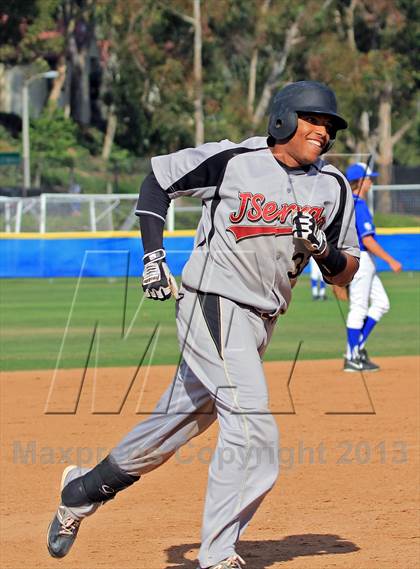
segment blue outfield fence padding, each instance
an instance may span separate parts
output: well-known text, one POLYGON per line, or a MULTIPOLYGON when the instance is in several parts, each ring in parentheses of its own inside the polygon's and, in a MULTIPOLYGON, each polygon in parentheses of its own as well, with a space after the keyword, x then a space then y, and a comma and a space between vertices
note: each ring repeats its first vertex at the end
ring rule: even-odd
MULTIPOLYGON (((0 278, 30 278, 75 277, 81 275, 87 277, 117 277, 126 276, 128 271, 128 276, 141 276, 143 269, 142 259, 143 253, 142 242, 138 236, 128 237, 61 238, 9 238, 1 238, 0 243, 0 278)), ((193 247, 194 237, 168 237, 163 239, 171 269, 175 275, 180 275, 193 247)))
MULTIPOLYGON (((416 271, 420 270, 420 233, 414 233, 410 234, 396 234, 380 235, 376 237, 380 245, 392 256, 402 263, 403 267, 403 270, 411 270, 416 271)), ((380 259, 376 259, 377 271, 390 271, 388 264, 384 261, 380 259)))
MULTIPOLYGON (((127 275, 140 277, 143 269, 142 261, 143 251, 141 241, 137 235, 129 236, 96 236, 92 233, 90 237, 61 237, 57 238, 51 233, 47 237, 35 236, 26 239, 24 234, 14 236, 10 234, 2 234, 0 241, 0 278, 32 278, 77 277, 81 275, 87 277, 119 277, 127 275)), ((385 235, 378 235, 378 241, 392 256, 402 262, 404 270, 420 270, 420 232, 411 231, 410 233, 389 233, 385 235)), ((183 235, 177 236, 172 235, 164 238, 164 245, 167 252, 168 262, 174 275, 179 276, 193 248, 194 235, 183 235)), ((378 259, 377 264, 378 271, 389 270, 388 264, 378 259)))

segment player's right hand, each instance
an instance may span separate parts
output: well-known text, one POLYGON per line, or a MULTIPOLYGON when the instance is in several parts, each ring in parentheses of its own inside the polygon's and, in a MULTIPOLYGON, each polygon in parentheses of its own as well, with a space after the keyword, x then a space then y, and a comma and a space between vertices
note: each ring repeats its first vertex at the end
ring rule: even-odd
POLYGON ((178 288, 175 279, 171 273, 168 266, 165 261, 166 253, 162 248, 157 250, 143 255, 144 271, 143 270, 142 288, 147 298, 164 301, 168 299, 173 295, 176 299, 178 296, 178 288))

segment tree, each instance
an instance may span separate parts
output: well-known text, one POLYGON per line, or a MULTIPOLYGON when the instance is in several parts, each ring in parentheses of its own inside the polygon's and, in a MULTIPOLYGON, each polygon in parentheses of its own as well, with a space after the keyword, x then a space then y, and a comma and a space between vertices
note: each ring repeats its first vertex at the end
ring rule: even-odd
MULTIPOLYGON (((265 127, 266 117, 272 97, 285 83, 296 78, 295 71, 290 61, 303 59, 302 47, 308 29, 313 23, 314 19, 321 19, 331 2, 327 0, 321 4, 317 1, 286 3, 275 0, 264 0, 254 3, 226 0, 211 4, 209 15, 219 52, 219 60, 224 62, 223 79, 228 79, 232 97, 233 112, 228 113, 236 120, 244 134, 252 134, 265 127)), ((230 106, 229 97, 223 103, 230 106)))
POLYGON ((337 150, 376 154, 382 181, 389 180, 390 168, 394 155, 401 161, 415 161, 418 132, 411 117, 417 113, 415 90, 419 80, 415 55, 419 39, 419 5, 411 0, 301 0, 287 3, 277 0, 170 0, 35 0, 31 2, 16 0, 0 20, 0 56, 8 63, 35 63, 59 69, 59 76, 53 83, 49 98, 51 113, 59 106, 62 89, 70 91, 70 103, 64 115, 74 117, 83 133, 93 124, 101 130, 95 132, 95 152, 109 162, 115 145, 137 155, 168 152, 206 140, 227 137, 237 140, 251 133, 266 133, 266 116, 272 95, 287 82, 307 78, 325 81, 337 91, 342 114, 349 118, 350 127, 337 142, 337 150), (99 49, 99 65, 93 77, 90 69, 89 48, 99 49))
POLYGON ((2 11, 0 22, 0 60, 9 65, 39 63, 43 68, 47 68, 46 59, 50 54, 62 49, 63 39, 56 29, 56 12, 61 0, 34 0, 30 2, 23 0, 17 0, 8 3, 2 11))
MULTIPOLYGON (((412 115, 416 108, 415 86, 419 79, 412 73, 413 67, 412 52, 415 45, 415 23, 419 8, 414 3, 390 0, 352 0, 348 2, 341 0, 335 3, 334 23, 330 22, 328 31, 323 34, 317 48, 313 49, 307 60, 310 73, 336 85, 351 125, 347 137, 347 147, 356 153, 367 152, 375 155, 381 176, 380 181, 384 184, 391 184, 391 177, 394 148, 412 126, 412 115)), ((390 196, 381 192, 383 211, 390 209, 390 196)))
POLYGON ((202 144, 204 141, 204 126, 203 103, 202 70, 202 33, 201 10, 201 0, 193 0, 194 10, 193 24, 194 32, 194 107, 195 129, 195 142, 196 146, 202 144))
POLYGON ((78 144, 77 137, 77 127, 71 119, 67 119, 61 109, 56 109, 52 111, 45 110, 38 118, 31 121, 30 133, 31 147, 31 158, 35 169, 36 185, 40 185, 43 169, 46 165, 65 166, 73 166, 75 160, 80 154, 82 150, 78 144))
POLYGON ((185 22, 191 25, 194 33, 193 48, 193 66, 194 102, 195 143, 196 147, 204 142, 204 124, 203 101, 203 76, 202 53, 202 28, 201 5, 201 0, 192 0, 193 12, 193 17, 184 12, 181 12, 173 7, 164 5, 166 10, 179 17, 185 22))
POLYGON ((70 97, 71 116, 82 125, 88 125, 91 121, 91 113, 90 78, 91 74, 90 49, 95 37, 95 0, 81 0, 77 3, 73 0, 63 0, 62 6, 64 27, 67 38, 66 44, 67 66, 67 79, 69 87, 70 97))
POLYGON ((292 10, 286 9, 279 13, 278 8, 273 14, 269 14, 271 22, 271 29, 269 35, 274 39, 268 44, 270 48, 268 69, 265 78, 257 103, 252 114, 251 122, 253 133, 260 125, 263 118, 267 113, 271 99, 275 91, 278 90, 280 80, 286 68, 290 54, 294 47, 299 42, 300 28, 301 22, 304 11, 304 6, 294 2, 292 10), (282 37, 279 37, 279 21, 287 22, 287 25, 281 27, 282 37), (272 25, 273 19, 277 20, 277 27, 272 25))
POLYGON ((111 44, 117 63, 116 78, 109 92, 116 109, 117 125, 115 139, 120 146, 131 150, 140 155, 151 152, 166 151, 194 143, 194 126, 193 111, 194 89, 192 47, 192 24, 173 11, 177 8, 183 15, 185 8, 192 8, 192 2, 161 4, 151 0, 129 0, 124 2, 115 0, 113 15, 117 42, 111 44))

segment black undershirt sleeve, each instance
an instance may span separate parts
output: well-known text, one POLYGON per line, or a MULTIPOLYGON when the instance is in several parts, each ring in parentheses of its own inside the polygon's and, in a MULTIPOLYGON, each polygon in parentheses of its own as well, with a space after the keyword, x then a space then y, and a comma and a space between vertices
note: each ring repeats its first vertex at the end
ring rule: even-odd
POLYGON ((145 214, 140 214, 140 229, 144 252, 144 254, 147 254, 158 249, 163 249, 163 239, 164 221, 157 217, 145 214))
POLYGON ((167 212, 170 202, 169 198, 165 191, 159 184, 152 171, 142 183, 137 204, 136 213, 140 219, 140 228, 144 251, 145 254, 163 248, 163 230, 167 212))

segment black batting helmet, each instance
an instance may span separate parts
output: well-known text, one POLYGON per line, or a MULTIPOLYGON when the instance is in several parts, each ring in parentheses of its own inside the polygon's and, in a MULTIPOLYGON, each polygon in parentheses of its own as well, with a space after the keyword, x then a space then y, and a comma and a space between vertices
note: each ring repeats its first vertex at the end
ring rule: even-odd
MULTIPOLYGON (((329 115, 333 119, 334 125, 336 130, 346 129, 348 125, 345 119, 338 114, 336 97, 332 89, 322 83, 314 81, 299 81, 286 86, 276 94, 273 100, 269 119, 268 130, 269 134, 276 140, 283 140, 292 136, 297 128, 298 112, 321 114, 329 115)), ((329 143, 324 147, 323 152, 327 152, 331 147, 335 140, 335 132, 330 138, 329 143)))

